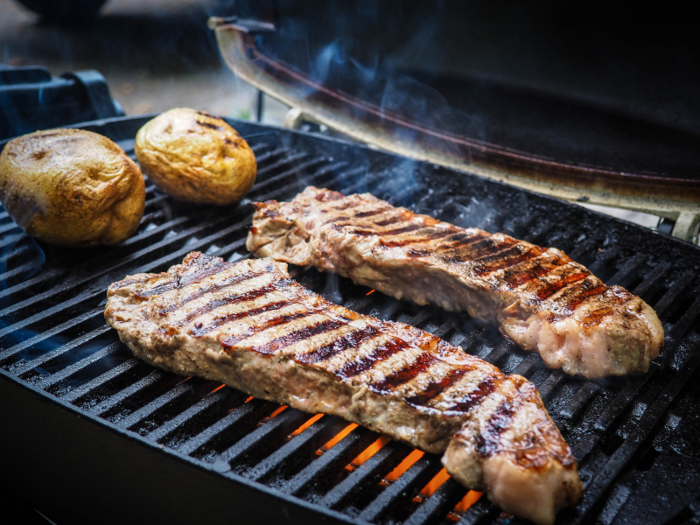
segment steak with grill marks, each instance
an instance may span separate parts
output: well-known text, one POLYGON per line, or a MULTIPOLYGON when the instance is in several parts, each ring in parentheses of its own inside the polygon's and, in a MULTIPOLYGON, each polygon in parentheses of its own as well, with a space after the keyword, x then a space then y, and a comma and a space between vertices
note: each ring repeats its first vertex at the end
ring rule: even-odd
POLYGON ((524 349, 538 352, 548 366, 592 378, 646 372, 652 359, 657 357, 665 335, 655 311, 641 299, 619 286, 607 286, 587 269, 557 249, 540 247, 499 233, 493 234, 474 228, 462 228, 391 205, 369 194, 344 195, 324 189, 309 187, 290 202, 270 201, 258 204, 246 245, 257 257, 270 257, 293 264, 313 266, 323 271, 333 271, 400 299, 410 299, 419 304, 433 303, 449 310, 465 311, 474 317, 498 323, 501 331, 524 349))
POLYGON ((134 275, 110 286, 105 314, 108 324, 116 328, 122 341, 141 359, 172 372, 219 381, 257 397, 310 412, 336 415, 435 454, 451 450, 443 459, 448 471, 470 488, 484 491, 503 509, 542 524, 550 524, 559 508, 580 502, 582 487, 570 449, 549 417, 533 385, 520 376, 505 376, 495 367, 432 335, 407 325, 364 316, 329 302, 289 278, 285 264, 268 259, 245 260, 235 264, 194 252, 166 273, 134 275))

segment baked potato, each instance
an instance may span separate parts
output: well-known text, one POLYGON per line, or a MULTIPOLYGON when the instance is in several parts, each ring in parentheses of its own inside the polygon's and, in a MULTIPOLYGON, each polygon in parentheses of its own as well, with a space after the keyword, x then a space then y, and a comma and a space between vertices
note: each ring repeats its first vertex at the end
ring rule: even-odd
POLYGON ((30 235, 53 245, 76 246, 113 245, 125 240, 136 230, 143 215, 145 202, 145 183, 140 169, 116 143, 101 135, 80 129, 54 129, 25 135, 8 142, 0 155, 0 199, 10 216, 30 235))
POLYGON ((225 121, 207 113, 185 108, 177 108, 164 113, 145 124, 137 134, 135 148, 136 156, 144 172, 153 183, 169 195, 180 200, 203 204, 225 205, 240 201, 251 189, 255 181, 257 170, 255 155, 243 138, 225 121))

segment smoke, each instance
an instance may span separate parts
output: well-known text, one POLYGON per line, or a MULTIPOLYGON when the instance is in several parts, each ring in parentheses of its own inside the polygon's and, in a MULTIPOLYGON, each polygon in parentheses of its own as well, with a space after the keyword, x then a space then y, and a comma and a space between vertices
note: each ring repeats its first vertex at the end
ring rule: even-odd
POLYGON ((319 83, 323 83, 327 80, 332 67, 335 66, 343 67, 345 63, 344 50, 339 45, 340 39, 337 39, 321 49, 316 60, 312 62, 312 66, 311 71, 314 79, 319 83))
POLYGON ((322 293, 323 297, 332 302, 341 305, 343 304, 343 297, 340 291, 338 274, 331 272, 324 272, 325 284, 322 293))
POLYGON ((455 214, 450 222, 462 227, 474 227, 488 231, 492 230, 491 226, 498 215, 498 211, 488 203, 482 202, 474 197, 471 197, 467 205, 457 202, 453 204, 455 214))

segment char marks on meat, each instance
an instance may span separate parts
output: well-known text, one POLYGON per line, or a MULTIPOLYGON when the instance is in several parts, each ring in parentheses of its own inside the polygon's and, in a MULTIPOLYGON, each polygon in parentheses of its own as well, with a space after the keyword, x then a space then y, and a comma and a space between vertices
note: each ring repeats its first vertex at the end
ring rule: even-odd
POLYGON ((641 299, 619 286, 607 286, 587 269, 557 249, 540 247, 499 233, 492 234, 473 228, 462 228, 393 206, 369 194, 344 195, 324 189, 309 187, 291 201, 258 203, 246 246, 257 256, 335 272, 400 299, 408 299, 420 304, 435 304, 448 310, 465 311, 474 317, 498 323, 500 330, 524 349, 538 352, 548 366, 592 378, 646 372, 652 359, 657 358, 663 339, 663 329, 655 312, 641 299))
POLYGON ((175 373, 219 381, 258 397, 310 412, 336 415, 435 454, 447 451, 442 460, 449 472, 468 487, 483 491, 503 509, 543 524, 550 524, 559 508, 579 502, 583 490, 570 449, 549 417, 534 386, 519 375, 505 376, 495 367, 430 334, 407 325, 364 316, 332 303, 290 279, 285 264, 268 259, 243 260, 235 264, 194 252, 166 273, 133 275, 110 286, 105 314, 108 324, 117 330, 122 341, 141 359, 175 373))

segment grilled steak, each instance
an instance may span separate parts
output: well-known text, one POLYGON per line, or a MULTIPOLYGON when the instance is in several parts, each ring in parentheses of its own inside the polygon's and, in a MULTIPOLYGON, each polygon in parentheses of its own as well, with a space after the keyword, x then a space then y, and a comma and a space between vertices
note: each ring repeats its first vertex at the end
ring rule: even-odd
POLYGON ((400 299, 410 299, 419 304, 433 303, 448 310, 467 311, 471 316, 498 323, 501 331, 524 349, 538 352, 548 366, 592 378, 646 372, 652 359, 657 358, 664 336, 662 326, 654 311, 641 299, 619 286, 607 286, 583 266, 573 261, 558 249, 541 247, 501 234, 492 234, 473 228, 465 229, 393 206, 369 194, 344 195, 328 190, 309 187, 289 203, 270 201, 258 204, 246 246, 257 256, 333 271, 400 299))
POLYGON ((551 523, 558 508, 579 502, 583 490, 571 452, 549 417, 533 385, 520 376, 505 376, 495 367, 430 334, 410 326, 361 315, 331 303, 288 278, 285 264, 266 259, 241 261, 235 264, 194 252, 166 273, 134 275, 109 287, 105 318, 135 355, 152 364, 182 375, 193 375, 222 382, 258 397, 314 413, 334 414, 432 453, 444 452, 456 432, 461 431, 445 460, 446 468, 470 488, 481 490, 504 509, 543 524, 551 523), (537 457, 539 462, 523 463, 523 457, 537 457))

